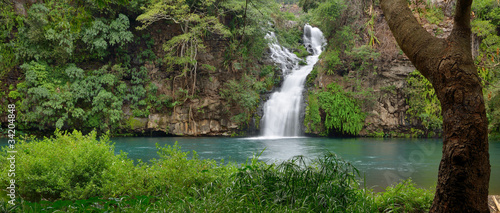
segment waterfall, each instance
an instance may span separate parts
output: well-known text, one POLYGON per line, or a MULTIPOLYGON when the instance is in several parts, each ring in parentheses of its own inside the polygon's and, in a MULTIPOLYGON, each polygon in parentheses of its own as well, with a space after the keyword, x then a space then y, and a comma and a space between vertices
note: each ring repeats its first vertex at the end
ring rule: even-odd
POLYGON ((294 137, 302 135, 301 126, 299 117, 301 109, 302 95, 305 81, 308 74, 312 71, 313 67, 322 51, 322 48, 326 43, 322 33, 319 29, 305 24, 303 40, 306 48, 312 55, 306 58, 307 65, 301 66, 298 65, 299 58, 294 54, 285 48, 280 46, 273 32, 268 34, 266 37, 269 41, 269 46, 271 50, 271 58, 280 65, 285 76, 282 86, 279 91, 272 94, 264 106, 264 114, 262 120, 262 137, 294 137))

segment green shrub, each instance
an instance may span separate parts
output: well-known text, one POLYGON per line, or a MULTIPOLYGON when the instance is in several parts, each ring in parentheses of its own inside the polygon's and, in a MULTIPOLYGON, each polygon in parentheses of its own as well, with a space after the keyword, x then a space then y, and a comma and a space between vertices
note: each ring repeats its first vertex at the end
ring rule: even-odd
POLYGON ((203 160, 199 159, 197 152, 193 151, 192 156, 188 159, 189 152, 182 152, 179 145, 176 142, 176 145, 161 147, 157 144, 159 159, 153 160, 153 164, 151 168, 156 169, 156 175, 158 178, 154 181, 158 181, 163 184, 170 186, 171 190, 175 190, 177 191, 194 187, 199 188, 210 182, 214 181, 219 176, 226 174, 230 171, 234 171, 234 168, 230 167, 219 167, 214 160, 207 159, 203 160))
MULTIPOLYGON (((119 162, 123 156, 114 154, 113 147, 106 136, 103 137, 98 140, 94 131, 88 135, 83 135, 79 132, 67 133, 56 131, 54 138, 50 138, 19 141, 16 148, 19 151, 16 155, 16 177, 17 191, 22 198, 31 201, 43 199, 52 200, 61 198, 68 199, 81 199, 101 195, 106 182, 106 172, 111 168, 113 164, 119 162)), ((1 184, 4 189, 9 179, 6 174, 8 166, 2 166, 1 184)), ((2 163, 7 162, 8 154, 4 148, 0 156, 2 163)))
MULTIPOLYGON (((22 199, 30 201, 67 199, 71 200, 86 199, 93 197, 114 197, 152 195, 158 196, 167 193, 184 193, 191 187, 199 188, 219 177, 227 175, 235 171, 235 166, 218 166, 214 160, 200 160, 195 151, 189 159, 188 156, 189 152, 182 152, 178 145, 162 147, 157 146, 160 158, 154 160, 150 165, 140 162, 136 165, 123 153, 114 155, 114 147, 106 135, 98 139, 95 132, 85 135, 75 130, 71 133, 56 131, 53 138, 21 140, 17 143, 16 168, 16 190, 22 199)), ((5 165, 8 161, 9 154, 4 147, 0 155, 2 173, 0 180, 0 186, 6 188, 9 183, 8 171, 10 167, 5 165)))
POLYGON ((335 32, 335 30, 339 25, 336 20, 340 17, 347 7, 346 3, 342 0, 325 0, 312 10, 311 11, 312 16, 311 23, 317 26, 322 30, 325 35, 325 38, 330 38, 335 32))
POLYGON ((332 70, 336 70, 341 68, 340 67, 342 64, 340 57, 340 53, 339 50, 333 50, 331 51, 326 51, 326 52, 322 54, 322 56, 325 60, 326 64, 328 65, 328 69, 327 74, 329 75, 333 75, 336 73, 332 70))
POLYGON ((127 16, 120 13, 115 20, 109 21, 106 19, 97 19, 92 22, 91 26, 85 29, 82 33, 82 42, 89 46, 90 52, 95 54, 95 58, 96 57, 101 59, 109 54, 109 46, 122 46, 132 41, 133 35, 128 29, 130 24, 127 16))
POLYGON ((432 24, 436 24, 437 25, 443 21, 444 19, 444 14, 441 8, 440 8, 433 6, 428 6, 427 9, 426 13, 424 15, 427 20, 432 24))
POLYGON ((414 184, 410 178, 394 186, 387 187, 385 192, 378 193, 375 199, 375 204, 379 212, 428 212, 431 206, 434 194, 431 190, 427 189, 418 188, 415 183, 414 184))
POLYGON ((14 29, 18 28, 23 26, 23 16, 17 15, 13 9, 13 3, 6 1, 1 1, 0 4, 0 80, 7 74, 16 66, 18 62, 18 58, 16 58, 16 51, 15 42, 13 38, 16 34, 14 29))
MULTIPOLYGON (((39 62, 31 61, 20 66, 26 73, 25 87, 18 87, 18 91, 25 97, 22 101, 22 106, 20 110, 23 114, 19 117, 19 121, 30 122, 38 129, 43 130, 54 128, 66 129, 70 126, 78 125, 81 130, 97 128, 95 129, 103 131, 116 127, 122 119, 123 89, 126 85, 118 80, 117 76, 110 71, 108 66, 104 66, 100 69, 86 72, 72 64, 62 67, 53 67, 44 62, 39 62)), ((132 93, 143 97, 145 92, 141 85, 132 88, 132 93), (137 87, 140 90, 133 90, 137 87)))

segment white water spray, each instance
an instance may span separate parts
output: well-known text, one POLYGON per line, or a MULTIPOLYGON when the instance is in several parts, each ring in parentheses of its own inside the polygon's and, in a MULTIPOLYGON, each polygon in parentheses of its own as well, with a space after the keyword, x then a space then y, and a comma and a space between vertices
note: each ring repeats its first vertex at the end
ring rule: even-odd
POLYGON ((322 48, 326 43, 322 33, 319 29, 305 24, 303 38, 305 47, 313 55, 306 57, 307 65, 301 66, 298 65, 299 58, 294 54, 285 48, 280 46, 274 34, 270 32, 266 37, 270 42, 269 46, 272 52, 271 57, 276 63, 280 64, 284 74, 286 74, 283 84, 280 90, 272 94, 270 98, 264 105, 264 115, 262 121, 263 130, 262 131, 262 136, 271 138, 278 137, 296 137, 302 135, 300 121, 299 117, 301 108, 302 98, 302 94, 306 77, 312 71, 313 67, 322 51, 322 48))

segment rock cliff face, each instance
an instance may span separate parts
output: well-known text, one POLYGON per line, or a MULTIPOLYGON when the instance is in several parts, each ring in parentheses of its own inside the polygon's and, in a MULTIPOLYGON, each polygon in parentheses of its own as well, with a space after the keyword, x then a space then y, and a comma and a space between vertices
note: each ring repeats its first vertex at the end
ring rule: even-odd
MULTIPOLYGON (((194 99, 180 99, 174 107, 164 112, 151 113, 147 118, 134 118, 129 112, 128 116, 134 121, 129 121, 130 130, 135 133, 162 132, 168 135, 183 136, 230 136, 241 127, 230 120, 227 112, 224 107, 225 102, 220 96, 219 91, 225 82, 232 77, 234 78, 236 75, 220 68, 222 61, 222 56, 224 44, 220 44, 221 41, 211 41, 208 51, 199 55, 198 60, 200 63, 213 65, 218 68, 215 70, 201 70, 196 81, 196 85, 198 92, 198 97, 194 99)), ((174 97, 176 96, 175 91, 185 87, 186 82, 183 80, 172 81, 175 76, 165 74, 165 72, 158 72, 158 76, 153 76, 152 80, 158 87, 159 93, 174 97)))
MULTIPOLYGON (((198 75, 197 87, 200 96, 195 99, 189 99, 170 110, 163 112, 152 113, 146 118, 134 118, 129 111, 128 125, 131 131, 140 134, 147 134, 151 132, 160 132, 167 135, 184 136, 216 136, 255 135, 259 134, 260 119, 263 115, 262 106, 272 92, 280 88, 278 83, 275 88, 261 95, 261 99, 252 119, 247 123, 238 123, 231 120, 232 109, 227 107, 228 103, 220 96, 220 91, 224 84, 231 79, 238 78, 239 73, 221 68, 223 59, 224 41, 215 39, 208 44, 207 52, 199 55, 198 59, 200 63, 209 64, 217 68, 216 70, 205 70, 198 75)), ((400 55, 389 61, 385 58, 375 61, 373 65, 379 67, 369 75, 361 77, 362 87, 373 89, 373 95, 374 99, 367 110, 368 113, 363 130, 360 132, 360 136, 367 136, 410 132, 411 125, 405 119, 405 113, 408 108, 405 99, 406 76, 415 69, 404 56, 400 55)), ((150 65, 150 72, 153 76, 152 80, 158 87, 160 92, 171 96, 175 95, 172 88, 182 88, 184 81, 172 82, 172 77, 161 72, 161 68, 150 65)), ((349 70, 345 77, 319 74, 314 82, 314 88, 324 88, 330 83, 334 81, 342 85, 348 90, 353 88, 352 80, 357 78, 355 70, 349 70)), ((273 64, 270 60, 265 60, 258 63, 273 64)))
MULTIPOLYGON (((123 132, 130 132, 140 135, 149 135, 154 132, 162 135, 185 136, 226 136, 257 135, 261 115, 257 111, 249 122, 234 121, 230 118, 239 113, 239 109, 230 107, 229 103, 221 96, 221 91, 230 80, 238 80, 244 74, 231 65, 224 65, 225 52, 229 41, 225 38, 213 35, 205 40, 206 50, 199 53, 197 57, 198 64, 205 64, 214 67, 210 69, 203 66, 198 66, 196 81, 196 95, 189 97, 177 94, 181 91, 191 87, 193 78, 179 77, 179 73, 166 71, 164 67, 150 64, 148 68, 151 80, 158 88, 158 95, 165 95, 174 99, 172 102, 176 102, 175 106, 166 110, 153 112, 147 118, 138 118, 133 116, 129 106, 123 106, 127 121, 123 132)), ((158 25, 154 27, 159 31, 169 34, 153 34, 155 42, 155 47, 161 47, 163 43, 181 32, 176 25, 158 25)), ((273 64, 265 57, 255 62, 260 65, 273 64)), ((163 54, 162 48, 158 48, 154 51, 159 55, 163 54)), ((190 96, 192 91, 187 89, 190 96)), ((258 103, 263 105, 263 100, 258 103)))
MULTIPOLYGON (((409 108, 406 102, 406 96, 405 89, 407 85, 406 77, 415 70, 410 61, 402 57, 400 57, 390 62, 384 61, 375 61, 373 65, 379 68, 364 76, 357 76, 355 70, 347 71, 346 76, 336 75, 330 75, 323 73, 319 73, 313 83, 308 89, 311 91, 325 89, 330 83, 334 82, 344 87, 344 91, 354 91, 360 88, 369 91, 368 97, 363 97, 364 103, 362 107, 367 116, 363 128, 359 133, 359 136, 403 136, 403 134, 408 133, 414 125, 407 121, 406 116, 406 112, 409 108)), ((313 136, 318 135, 325 129, 322 125, 319 129, 308 133, 313 136)), ((324 118, 323 112, 320 111, 321 117, 324 118)))
MULTIPOLYGON (((368 63, 370 66, 364 67, 362 72, 349 66, 344 66, 339 70, 335 70, 335 74, 326 74, 324 70, 331 70, 331 67, 325 67, 325 62, 320 61, 318 68, 319 72, 314 80, 313 85, 310 85, 309 90, 324 90, 328 84, 334 82, 342 86, 345 91, 360 92, 360 90, 368 91, 370 94, 363 97, 355 97, 364 101, 362 109, 367 114, 363 128, 359 133, 359 136, 375 136, 379 137, 383 136, 398 137, 413 135, 413 131, 423 127, 419 121, 408 119, 408 113, 409 106, 407 103, 409 85, 407 81, 409 74, 415 70, 415 68, 406 56, 402 54, 385 21, 382 12, 379 8, 375 7, 373 13, 375 17, 374 28, 375 36, 381 41, 372 46, 380 56, 368 63)), ((438 25, 429 23, 425 18, 419 16, 418 12, 414 14, 424 27, 429 33, 441 38, 447 37, 451 31, 453 23, 452 19, 447 15, 453 6, 452 1, 433 0, 432 3, 443 10, 445 14, 444 20, 438 25)), ((319 129, 309 133, 313 135, 320 134, 324 128, 322 125, 319 129)), ((473 52, 477 54, 477 42, 473 42, 473 52)), ((345 59, 342 58, 344 64, 352 63, 349 58, 345 59)), ((421 5, 412 5, 415 7, 425 7, 424 3, 421 5)), ((321 117, 324 118, 324 112, 320 111, 321 117)), ((356 44, 360 46, 364 44, 356 44)))
POLYGON ((416 69, 408 61, 397 61, 390 64, 385 68, 380 70, 379 75, 374 76, 373 80, 370 81, 371 86, 374 90, 373 94, 376 98, 372 111, 370 111, 366 119, 364 128, 360 133, 361 136, 367 136, 375 134, 380 134, 384 133, 384 135, 398 133, 403 133, 408 132, 411 125, 405 119, 406 113, 408 106, 406 103, 406 95, 403 89, 407 86, 406 79, 407 75, 416 69))
POLYGON ((237 131, 239 126, 221 115, 222 108, 220 100, 208 98, 202 99, 195 99, 187 103, 180 107, 176 107, 170 114, 150 114, 148 118, 142 119, 133 118, 140 122, 139 126, 135 126, 135 131, 159 131, 178 136, 198 136, 202 135, 209 136, 228 136, 237 131))
MULTIPOLYGON (((196 99, 176 100, 182 102, 171 109, 164 112, 151 113, 147 118, 134 118, 131 113, 127 114, 129 118, 128 126, 132 132, 147 134, 149 132, 161 132, 168 135, 185 136, 215 136, 258 135, 263 105, 271 92, 280 87, 278 83, 275 88, 260 96, 259 106, 254 111, 248 122, 235 122, 230 118, 237 114, 238 109, 231 108, 220 93, 224 85, 231 79, 239 79, 241 75, 232 64, 223 66, 225 49, 228 43, 226 39, 215 36, 206 40, 207 51, 198 55, 198 64, 207 64, 213 66, 215 70, 201 68, 196 81, 197 93, 196 99)), ((375 32, 380 41, 377 48, 381 56, 373 62, 367 73, 360 76, 356 70, 344 70, 337 72, 343 74, 329 75, 320 72, 308 89, 324 89, 330 82, 335 82, 343 86, 346 91, 353 91, 360 88, 371 88, 370 99, 363 109, 367 114, 364 127, 358 135, 363 136, 402 136, 411 132, 417 125, 408 120, 406 113, 409 107, 406 102, 407 95, 405 91, 407 84, 406 78, 415 69, 408 59, 400 52, 379 8, 375 8, 373 13, 376 13, 375 32)), ((160 93, 175 97, 175 91, 185 87, 188 81, 174 81, 175 75, 164 71, 162 67, 157 67, 153 64, 149 67, 153 82, 158 86, 160 93)), ((438 36, 444 37, 449 34, 452 25, 450 19, 443 22, 438 26, 425 22, 421 24, 431 33, 436 33, 438 28, 443 29, 438 36)), ((156 46, 160 48, 161 44, 175 35, 176 29, 161 29, 162 32, 167 32, 171 34, 155 35, 156 46)), ((451 7, 448 1, 436 0, 435 4, 445 9, 451 7)), ((264 59, 255 62, 261 64, 273 64, 268 60, 264 59)), ((175 26, 158 26, 158 28, 175 28, 175 26)), ((320 61, 318 66, 323 66, 324 62, 320 61)), ((312 132, 312 135, 319 134, 319 132, 312 132)), ((161 48, 156 51, 162 52, 161 48)))

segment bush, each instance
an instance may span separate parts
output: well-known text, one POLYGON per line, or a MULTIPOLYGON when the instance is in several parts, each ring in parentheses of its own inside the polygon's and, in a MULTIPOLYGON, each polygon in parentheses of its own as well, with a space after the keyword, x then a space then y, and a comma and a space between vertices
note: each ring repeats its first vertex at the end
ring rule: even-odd
MULTIPOLYGON (((20 93, 25 97, 22 101, 22 106, 20 110, 23 114, 18 116, 20 121, 28 122, 39 129, 44 130, 53 128, 64 129, 73 126, 79 126, 80 129, 95 129, 103 131, 111 129, 117 126, 122 119, 123 94, 121 94, 121 87, 126 87, 126 85, 118 80, 117 76, 110 71, 108 66, 104 66, 100 69, 87 72, 77 67, 73 64, 69 64, 64 67, 52 67, 44 62, 38 62, 32 61, 28 63, 24 63, 21 67, 26 73, 25 87, 18 87, 20 93)), ((139 88, 145 91, 140 84, 139 88)))
POLYGON ((311 12, 312 16, 311 23, 319 27, 324 32, 325 38, 329 39, 335 32, 335 31, 339 25, 338 20, 347 7, 346 3, 342 0, 326 0, 319 4, 317 8, 314 8, 311 12))
MULTIPOLYGON (((103 188, 106 183, 106 174, 113 164, 120 162, 122 155, 114 156, 113 147, 106 136, 103 137, 98 140, 94 131, 88 135, 83 135, 79 132, 67 133, 56 131, 54 138, 45 138, 42 140, 25 140, 19 141, 16 148, 18 152, 16 156, 16 183, 19 187, 17 192, 24 199, 32 201, 44 199, 53 200, 61 198, 68 199, 81 199, 101 195, 103 188)), ((1 184, 4 189, 9 179, 6 174, 8 166, 2 166, 1 184)), ((8 155, 5 148, 0 156, 2 163, 7 162, 8 155)))
POLYGON ((387 187, 385 192, 378 193, 375 199, 375 204, 379 212, 428 212, 431 206, 434 195, 431 190, 419 188, 414 184, 410 178, 394 186, 387 187))
MULTIPOLYGON (((152 195, 158 196, 167 193, 184 193, 191 187, 199 188, 218 178, 235 171, 235 166, 218 166, 214 160, 200 160, 194 151, 191 159, 187 159, 189 152, 182 152, 177 144, 173 146, 161 147, 157 146, 160 158, 155 160, 149 165, 139 161, 136 166, 132 160, 127 158, 126 153, 114 154, 114 147, 106 134, 98 139, 95 132, 85 135, 75 130, 71 133, 56 131, 54 138, 20 140, 17 145, 16 166, 16 189, 22 199, 30 201, 48 200, 52 201, 60 199, 72 200, 87 199, 94 197, 114 197, 152 195)), ((9 166, 2 165, 2 176, 0 176, 0 186, 6 189, 10 180, 8 173, 9 166)), ((7 148, 3 148, 0 158, 2 164, 8 162, 7 148)))
POLYGON ((207 159, 203 160, 199 159, 197 152, 193 151, 192 156, 188 159, 189 152, 182 152, 179 145, 176 142, 175 145, 162 147, 157 144, 158 153, 160 159, 153 160, 153 163, 151 167, 157 170, 156 176, 160 177, 155 180, 170 187, 171 192, 184 190, 192 187, 199 188, 210 182, 214 181, 217 177, 222 176, 232 170, 232 167, 219 167, 214 160, 207 159))

